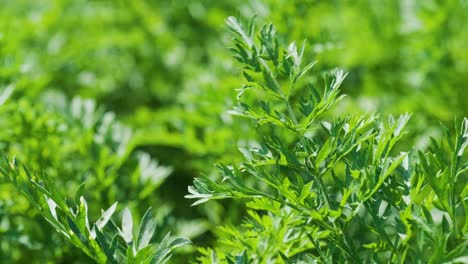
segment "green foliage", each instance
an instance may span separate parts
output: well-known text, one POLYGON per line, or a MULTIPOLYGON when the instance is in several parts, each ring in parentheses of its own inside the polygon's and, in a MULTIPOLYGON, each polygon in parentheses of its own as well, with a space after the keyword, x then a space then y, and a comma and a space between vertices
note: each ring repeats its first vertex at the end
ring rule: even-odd
MULTIPOLYGON (((56 94, 49 94, 43 102, 37 102, 33 105, 27 100, 14 101, 7 96, 14 97, 13 88, 3 92, 3 105, 1 106, 2 120, 1 144, 4 155, 13 156, 29 161, 28 167, 36 171, 47 171, 51 186, 61 186, 67 195, 74 195, 66 190, 77 190, 84 182, 91 191, 87 197, 91 202, 89 209, 92 215, 97 214, 99 210, 115 201, 124 201, 135 210, 144 210, 142 202, 160 207, 158 211, 158 219, 163 220, 170 210, 167 204, 162 204, 158 198, 151 194, 159 187, 170 173, 172 169, 160 165, 147 153, 135 151, 131 130, 115 120, 114 114, 104 112, 96 108, 93 101, 76 98, 68 105, 65 100, 56 94)), ((37 240, 49 235, 54 229, 41 226, 46 225, 30 208, 33 204, 20 198, 14 203, 4 203, 0 217, 6 228, 1 230, 3 251, 2 256, 5 260, 22 258, 16 255, 17 249, 28 250, 35 255, 39 251, 45 258, 51 258, 57 251, 52 247, 62 247, 60 254, 72 254, 59 237, 54 237, 54 242, 42 244, 37 240), (31 228, 26 234, 20 236, 21 230, 25 225, 31 228), (19 236, 23 238, 21 243, 12 248, 19 236), (36 220, 31 223, 31 217, 36 220)), ((1 180, 2 199, 8 200, 14 198, 11 186, 1 180)), ((164 225, 160 228, 168 230, 164 225)), ((62 203, 61 209, 65 210, 62 203)))
POLYGON ((113 204, 108 210, 102 211, 102 215, 94 224, 90 224, 88 213, 88 205, 86 200, 83 196, 84 190, 84 185, 80 186, 73 200, 66 199, 60 192, 52 179, 45 173, 40 176, 31 173, 14 159, 11 161, 5 160, 1 167, 3 176, 16 186, 35 208, 39 210, 44 218, 53 226, 55 230, 98 263, 166 263, 174 249, 189 243, 189 240, 180 238, 171 239, 168 234, 157 246, 150 243, 156 229, 156 224, 152 218, 152 212, 149 208, 141 220, 137 235, 133 237, 133 216, 127 207, 123 212, 121 229, 111 219, 117 207, 117 203, 113 204))
POLYGON ((150 255, 163 248, 160 257, 172 255, 170 233, 194 241, 176 251, 169 261, 184 264, 188 259, 211 263, 432 262, 466 262, 467 251, 466 158, 466 91, 468 60, 466 55, 468 6, 465 0, 298 1, 278 0, 190 0, 166 1, 4 0, 0 14, 0 155, 23 161, 30 171, 32 182, 22 167, 12 172, 8 161, 0 166, 8 173, 0 175, 0 263, 87 263, 99 253, 112 247, 112 239, 93 242, 71 241, 48 222, 50 206, 56 206, 57 220, 67 233, 74 224, 81 234, 90 234, 102 209, 120 205, 101 233, 117 238, 119 262, 131 262, 139 250, 150 255), (244 19, 255 15, 259 21, 273 22, 257 30, 255 20, 243 24, 229 17, 227 31, 223 20, 233 13, 244 19), (139 249, 139 238, 149 238, 154 221, 158 227, 149 241, 151 249, 139 249), (139 236, 136 228, 122 228, 122 217, 127 225, 140 218, 144 236, 139 236), (31 200, 20 194, 23 189, 40 195, 31 200), (49 205, 42 192, 59 196, 49 205), (15 172, 23 186, 11 184, 15 172), (50 187, 41 190, 47 177, 50 187), (183 199, 191 182, 189 198, 183 199), (82 224, 87 213, 90 225, 82 224), (288 40, 305 40, 287 45, 288 40), (144 215, 148 207, 158 208, 144 215))
POLYGON ((247 82, 242 88, 238 105, 231 113, 256 120, 257 126, 270 126, 271 130, 260 132, 263 139, 256 148, 241 149, 244 161, 230 165, 220 165, 221 183, 206 177, 196 178, 186 197, 198 199, 194 205, 214 199, 247 198, 248 216, 240 227, 222 227, 218 233, 220 240, 212 254, 224 256, 229 264, 231 254, 241 254, 243 259, 248 255, 254 263, 267 263, 283 261, 292 263, 307 258, 322 262, 405 262, 454 263, 466 260, 467 247, 465 210, 468 162, 463 150, 468 144, 468 119, 464 119, 460 128, 456 129, 455 135, 446 135, 447 147, 433 139, 428 151, 412 151, 396 153, 395 146, 404 135, 404 127, 411 116, 405 115, 382 122, 375 115, 366 116, 352 115, 334 118, 327 117, 327 112, 344 97, 339 95, 339 87, 346 75, 340 70, 331 71, 331 81, 326 81, 322 91, 302 80, 315 63, 303 62, 304 44, 299 49, 294 42, 283 49, 276 36, 276 29, 270 24, 262 27, 256 36, 253 19, 244 27, 237 19, 229 17, 227 23, 234 36, 234 56, 243 64, 243 74, 247 82), (247 104, 241 100, 251 91, 256 96, 247 104))

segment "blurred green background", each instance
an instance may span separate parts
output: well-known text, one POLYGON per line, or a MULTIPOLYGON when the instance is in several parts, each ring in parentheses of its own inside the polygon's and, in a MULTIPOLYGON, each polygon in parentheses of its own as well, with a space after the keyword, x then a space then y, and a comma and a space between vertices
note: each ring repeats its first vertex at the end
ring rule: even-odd
MULTIPOLYGON (((441 134, 440 123, 450 125, 468 114, 468 50, 468 0, 330 0, 326 1, 250 0, 245 1, 223 0, 124 1, 84 0, 0 0, 0 150, 10 156, 17 156, 35 171, 47 171, 70 196, 82 182, 86 183, 88 201, 95 215, 115 201, 142 214, 149 205, 155 207, 160 224, 160 229, 191 238, 196 246, 210 246, 213 242, 212 227, 224 223, 235 223, 241 216, 241 210, 236 202, 211 203, 190 208, 190 201, 183 198, 193 178, 203 173, 216 177, 214 163, 239 160, 238 146, 254 144, 256 138, 251 123, 228 116, 226 112, 236 101, 236 90, 240 84, 240 69, 229 52, 230 39, 223 20, 231 14, 244 19, 256 14, 260 23, 274 23, 284 41, 307 42, 307 57, 320 61, 315 68, 317 85, 322 85, 320 75, 336 67, 344 68, 349 74, 341 89, 349 96, 334 112, 338 115, 366 112, 376 112, 384 116, 390 114, 413 113, 406 142, 420 148, 427 145, 427 137, 441 134)), ((66 246, 48 225, 10 185, 0 181, 0 263, 71 263, 88 263, 88 259, 70 246, 66 246)), ((180 252, 179 258, 194 251, 193 246, 180 252)))

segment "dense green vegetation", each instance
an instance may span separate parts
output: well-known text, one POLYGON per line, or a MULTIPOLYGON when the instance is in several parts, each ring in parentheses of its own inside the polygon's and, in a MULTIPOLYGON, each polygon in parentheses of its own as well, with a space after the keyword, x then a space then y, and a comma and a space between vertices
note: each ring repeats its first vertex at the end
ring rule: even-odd
POLYGON ((162 263, 446 263, 468 263, 468 97, 465 91, 468 81, 468 2, 463 0, 301 1, 271 0, 227 1, 132 1, 4 0, 0 9, 0 181, 0 263, 162 263))

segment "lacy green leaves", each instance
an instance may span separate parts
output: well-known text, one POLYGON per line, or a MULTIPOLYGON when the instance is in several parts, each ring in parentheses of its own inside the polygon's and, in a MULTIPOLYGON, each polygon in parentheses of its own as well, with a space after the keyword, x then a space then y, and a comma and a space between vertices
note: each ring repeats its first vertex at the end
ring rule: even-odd
MULTIPOLYGON (((169 209, 163 204, 155 214, 149 209, 143 217, 139 233, 133 237, 132 216, 129 209, 124 210, 122 227, 118 226, 110 219, 118 207, 115 202, 93 225, 88 218, 99 213, 100 209, 118 200, 122 200, 135 210, 156 199, 156 205, 161 204, 154 193, 171 172, 171 168, 162 166, 147 153, 135 150, 136 146, 130 129, 116 120, 113 113, 105 113, 91 100, 76 98, 69 103, 58 93, 50 93, 47 98, 39 101, 34 105, 25 99, 5 101, 1 108, 2 128, 1 144, 3 156, 18 156, 28 162, 28 167, 35 171, 45 171, 40 175, 33 173, 12 161, 6 161, 1 165, 3 177, 0 177, 0 183, 14 183, 2 185, 3 190, 7 190, 6 199, 12 199, 7 195, 21 191, 27 199, 17 198, 14 203, 6 206, 6 220, 10 222, 10 228, 14 230, 26 225, 39 228, 22 235, 40 246, 42 233, 52 237, 43 252, 54 251, 69 252, 80 259, 83 254, 79 251, 70 247, 65 240, 69 241, 98 263, 120 263, 124 262, 137 263, 162 263, 170 257, 174 249, 187 243, 188 240, 175 239, 170 236, 163 237, 155 232, 156 225, 153 218, 164 219, 169 209), (74 200, 66 198, 71 195, 70 189, 77 189, 74 200), (85 199, 85 183, 89 191, 86 196, 89 202, 85 199), (51 227, 42 221, 41 216, 50 223, 51 227), (40 215, 30 209, 39 209, 40 215), (56 230, 62 237, 55 235, 56 230)), ((161 223, 158 233, 166 233, 169 229, 161 223)))
POLYGON ((226 22, 234 38, 233 56, 241 63, 245 81, 238 95, 239 104, 229 113, 257 121, 257 134, 262 140, 253 147, 239 149, 245 160, 227 165, 218 165, 222 181, 215 181, 207 176, 196 178, 186 198, 196 199, 194 205, 217 199, 233 198, 247 200, 248 215, 240 227, 224 226, 218 230, 219 244, 210 250, 203 250, 202 263, 217 263, 217 259, 226 260, 229 264, 247 258, 252 263, 269 263, 273 262, 298 263, 312 259, 320 263, 341 262, 405 262, 426 261, 432 263, 460 261, 466 254, 466 176, 467 164, 463 149, 467 146, 467 119, 463 121, 455 136, 446 134, 447 145, 433 140, 429 150, 415 151, 409 147, 402 147, 397 144, 404 135, 404 128, 410 118, 409 113, 398 117, 391 116, 384 122, 377 115, 332 117, 329 110, 342 99, 339 88, 347 74, 340 70, 334 69, 325 75, 325 86, 320 90, 308 81, 314 78, 309 74, 315 62, 307 62, 304 55, 305 42, 299 47, 294 43, 283 46, 272 24, 263 27, 256 33, 254 20, 250 20, 245 27, 237 19, 230 17, 226 22), (429 254, 420 249, 434 248, 429 254))
POLYGON ((89 220, 87 200, 82 196, 84 189, 83 184, 78 190, 73 200, 67 199, 58 189, 53 180, 44 173, 39 175, 30 172, 16 160, 11 161, 5 160, 0 167, 3 176, 18 188, 50 224, 64 237, 98 263, 166 263, 175 249, 191 242, 182 238, 173 238, 167 235, 160 241, 156 242, 152 240, 156 230, 156 224, 153 218, 151 208, 147 210, 141 221, 137 234, 134 237, 133 217, 129 209, 125 207, 122 217, 122 223, 120 227, 113 221, 112 217, 116 211, 117 203, 115 203, 102 213, 101 217, 92 225, 89 220))
POLYGON ((294 42, 285 49, 280 46, 274 26, 270 24, 261 28, 257 44, 254 40, 255 27, 254 18, 249 21, 248 30, 244 30, 241 24, 233 16, 226 20, 228 27, 234 36, 234 46, 232 50, 235 58, 243 64, 243 75, 248 82, 239 89, 238 99, 248 90, 258 88, 265 92, 260 98, 266 98, 270 97, 274 100, 259 100, 255 104, 249 105, 240 101, 238 105, 229 113, 254 119, 260 125, 269 123, 284 126, 294 131, 307 129, 313 121, 344 97, 338 95, 338 89, 346 75, 343 71, 337 69, 331 72, 332 81, 324 90, 322 94, 311 86, 306 87, 310 90, 303 101, 300 110, 304 117, 299 121, 296 116, 297 109, 293 109, 291 101, 298 84, 317 62, 313 62, 303 65, 305 41, 299 49, 294 42), (272 105, 277 101, 282 103, 272 105))

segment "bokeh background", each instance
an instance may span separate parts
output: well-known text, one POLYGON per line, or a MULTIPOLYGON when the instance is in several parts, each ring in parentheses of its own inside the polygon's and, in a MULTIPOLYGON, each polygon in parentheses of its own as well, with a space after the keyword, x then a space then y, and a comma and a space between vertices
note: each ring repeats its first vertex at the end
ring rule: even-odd
MULTIPOLYGON (((342 92, 348 95, 342 104, 332 111, 338 115, 376 112, 383 116, 412 112, 404 147, 425 148, 428 136, 440 136, 442 123, 450 127, 468 114, 468 0, 326 0, 263 0, 178 0, 168 1, 118 0, 114 1, 94 0, 0 0, 0 149, 6 156, 17 156, 33 170, 54 176, 65 193, 72 195, 83 181, 86 185, 86 197, 96 219, 101 208, 106 208, 115 201, 141 214, 152 205, 159 221, 160 237, 170 230, 172 234, 190 237, 196 246, 210 246, 216 241, 212 231, 218 224, 235 223, 242 217, 242 208, 234 201, 191 207, 192 201, 183 198, 193 178, 203 173, 217 178, 214 163, 240 160, 239 146, 252 144, 256 139, 252 124, 225 114, 236 102, 236 89, 241 85, 239 66, 229 53, 230 38, 223 21, 230 15, 246 18, 256 15, 259 24, 272 22, 285 42, 305 40, 307 57, 319 61, 314 70, 318 84, 322 74, 336 67, 344 68, 349 74, 342 86, 342 92)), ((0 180, 0 263, 89 263, 88 258, 66 244, 13 187, 0 180)), ((174 262, 194 255, 195 247, 189 247, 179 252, 174 262)))

